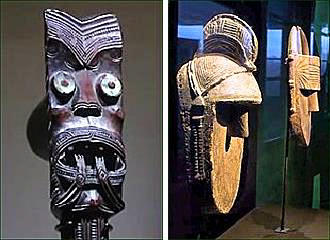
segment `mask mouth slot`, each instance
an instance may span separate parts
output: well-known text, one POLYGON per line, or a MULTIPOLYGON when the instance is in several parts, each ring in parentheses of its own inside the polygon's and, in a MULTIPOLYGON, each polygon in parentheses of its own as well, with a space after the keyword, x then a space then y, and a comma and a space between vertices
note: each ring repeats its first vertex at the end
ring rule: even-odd
POLYGON ((300 89, 301 94, 305 97, 308 97, 312 95, 315 91, 310 90, 300 89))
POLYGON ((226 138, 225 147, 225 151, 228 152, 230 147, 231 139, 231 135, 230 137, 227 130, 226 132, 226 138))
MULTIPOLYGON (((216 119, 219 124, 225 127, 227 127, 227 140, 229 140, 228 137, 248 137, 249 133, 248 130, 248 108, 247 106, 235 103, 219 102, 217 102, 215 107, 216 113, 216 119)), ((229 145, 228 148, 229 150, 229 145)))

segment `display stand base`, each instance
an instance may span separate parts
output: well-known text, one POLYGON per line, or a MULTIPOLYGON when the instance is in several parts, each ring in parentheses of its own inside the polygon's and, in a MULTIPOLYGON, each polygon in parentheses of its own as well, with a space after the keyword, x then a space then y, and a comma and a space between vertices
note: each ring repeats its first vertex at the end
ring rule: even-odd
POLYGON ((284 233, 284 234, 289 232, 290 230, 290 228, 285 228, 287 227, 281 228, 283 227, 279 227, 274 230, 276 233, 284 233))
POLYGON ((101 217, 97 218, 80 218, 72 219, 72 221, 67 221, 63 222, 55 227, 56 230, 61 232, 61 240, 98 240, 102 239, 103 240, 110 240, 110 231, 112 230, 112 226, 110 225, 109 220, 101 217))

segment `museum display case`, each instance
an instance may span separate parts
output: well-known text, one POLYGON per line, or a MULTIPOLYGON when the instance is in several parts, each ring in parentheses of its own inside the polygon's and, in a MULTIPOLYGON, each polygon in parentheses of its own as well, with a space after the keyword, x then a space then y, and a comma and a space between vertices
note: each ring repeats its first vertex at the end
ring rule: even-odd
MULTIPOLYGON (((305 234, 310 237, 327 237, 329 200, 329 100, 328 96, 329 20, 329 4, 323 1, 196 1, 170 1, 169 45, 169 85, 170 117, 169 156, 169 236, 174 238, 178 237, 225 238, 257 238, 261 236, 281 234, 273 231, 284 222, 292 230, 286 237, 299 237, 305 234), (248 107, 248 127, 249 135, 244 138, 240 177, 238 190, 232 206, 224 211, 224 204, 220 207, 211 207, 216 197, 212 191, 207 191, 206 181, 191 182, 188 161, 194 163, 195 156, 191 153, 187 155, 186 125, 182 112, 187 106, 182 106, 182 93, 178 79, 189 79, 190 97, 198 88, 193 77, 206 71, 212 76, 211 66, 216 65, 217 59, 211 60, 206 67, 196 70, 196 65, 190 65, 206 54, 205 50, 208 46, 205 30, 212 19, 225 14, 236 16, 249 25, 255 34, 258 45, 257 56, 254 63, 256 70, 252 73, 261 89, 262 104, 248 107), (303 49, 296 53, 302 55, 298 61, 292 60, 293 34, 301 36, 295 43, 303 49), (296 88, 292 88, 292 79, 297 79, 296 88), (295 32, 289 37, 292 26, 295 32), (304 215, 307 221, 299 221, 304 215), (311 225, 314 230, 306 231, 311 225), (257 229, 249 231, 242 229, 257 229)), ((226 196, 226 184, 232 180, 232 175, 235 168, 231 167, 231 173, 224 171, 223 178, 211 179, 219 185, 218 193, 226 196)), ((209 162, 209 172, 215 171, 226 163, 227 158, 222 156, 216 167, 210 156, 202 156, 203 161, 209 162)), ((199 109, 185 117, 197 122, 194 114, 200 114, 199 109)), ((229 92, 219 87, 216 92, 225 94, 229 92)), ((197 149, 198 158, 206 151, 197 149)), ((230 144, 233 144, 233 135, 228 137, 228 131, 226 141, 231 138, 230 144)), ((224 67, 218 64, 217 72, 221 72, 224 67)), ((230 59, 240 54, 238 49, 230 59)), ((190 122, 190 130, 194 132, 194 126, 190 122)), ((224 151, 229 154, 231 145, 224 151)), ((244 81, 240 80, 240 87, 244 86, 244 81)), ((220 42, 219 48, 227 45, 220 42)), ((211 29, 219 29, 214 24, 211 29)), ((222 27, 229 29, 223 22, 222 27)), ((204 74, 204 79, 211 79, 204 74)), ((238 89, 232 84, 231 89, 238 89)), ((225 75, 220 73, 218 79, 225 75)))

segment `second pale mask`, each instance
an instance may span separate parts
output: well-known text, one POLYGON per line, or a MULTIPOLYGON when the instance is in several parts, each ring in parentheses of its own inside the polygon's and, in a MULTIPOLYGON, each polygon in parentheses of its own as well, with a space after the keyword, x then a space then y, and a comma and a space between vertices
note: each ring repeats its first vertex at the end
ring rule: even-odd
POLYGON ((241 164, 243 156, 244 138, 249 136, 248 125, 248 106, 261 103, 262 99, 258 85, 252 73, 256 68, 254 64, 257 54, 258 45, 256 37, 249 25, 235 15, 229 14, 220 14, 211 19, 204 28, 204 49, 190 61, 182 66, 177 75, 177 81, 180 105, 181 120, 184 132, 185 150, 185 157, 189 181, 210 181, 214 203, 221 213, 228 213, 234 204, 238 190, 240 180, 241 164))
POLYGON ((289 83, 290 103, 290 110, 289 117, 292 133, 298 140, 298 144, 305 147, 309 145, 311 133, 311 113, 319 111, 318 98, 317 93, 320 89, 320 59, 316 56, 310 56, 307 39, 302 29, 297 26, 293 26, 289 34, 288 53, 288 59, 289 75, 288 79, 289 83))

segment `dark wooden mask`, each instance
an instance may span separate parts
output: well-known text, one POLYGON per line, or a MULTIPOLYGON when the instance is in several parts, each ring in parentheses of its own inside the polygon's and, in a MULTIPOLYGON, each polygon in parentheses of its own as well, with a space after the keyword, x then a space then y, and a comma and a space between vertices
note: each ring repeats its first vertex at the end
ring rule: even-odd
POLYGON ((122 187, 126 171, 125 152, 122 140, 122 130, 124 118, 123 103, 123 88, 121 70, 123 39, 118 20, 114 14, 105 14, 81 20, 59 10, 47 9, 44 14, 45 24, 45 44, 46 66, 47 71, 46 82, 48 101, 49 130, 50 138, 50 180, 51 210, 56 217, 61 220, 60 230, 63 234, 63 228, 71 224, 75 230, 75 239, 88 230, 77 233, 77 229, 87 228, 94 220, 98 230, 98 234, 105 229, 109 218, 123 209, 124 205, 122 198, 122 187), (85 219, 89 223, 84 225, 81 219, 85 219))

